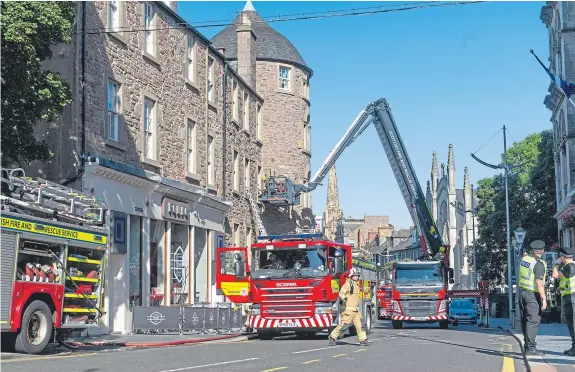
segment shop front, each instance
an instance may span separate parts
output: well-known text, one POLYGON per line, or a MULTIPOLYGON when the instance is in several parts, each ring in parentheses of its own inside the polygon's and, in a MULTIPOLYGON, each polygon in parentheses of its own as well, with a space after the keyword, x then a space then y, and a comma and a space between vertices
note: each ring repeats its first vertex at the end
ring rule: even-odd
POLYGON ((83 180, 84 190, 102 199, 109 211, 109 222, 111 226, 111 245, 107 259, 104 304, 106 315, 100 333, 128 333, 132 331, 132 315, 135 306, 175 306, 200 302, 214 302, 215 282, 212 264, 217 236, 223 237, 225 214, 231 205, 213 196, 205 195, 205 190, 177 181, 171 180, 137 168, 99 158, 98 161, 87 166, 83 180))

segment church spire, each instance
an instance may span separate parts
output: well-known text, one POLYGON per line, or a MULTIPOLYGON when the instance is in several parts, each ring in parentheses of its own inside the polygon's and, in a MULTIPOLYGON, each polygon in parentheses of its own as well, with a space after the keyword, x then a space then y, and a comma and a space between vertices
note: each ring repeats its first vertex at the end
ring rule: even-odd
POLYGON ((449 144, 448 159, 448 169, 455 169, 455 163, 454 158, 453 145, 451 144, 449 144))
POLYGON ((326 209, 325 210, 325 235, 327 239, 335 240, 337 232, 337 225, 341 220, 343 214, 340 208, 338 192, 337 178, 335 164, 329 171, 328 185, 326 209))
POLYGON ((465 192, 469 192, 470 190, 470 181, 468 172, 468 168, 466 166, 464 169, 464 188, 465 192))
POLYGON ((250 11, 255 12, 255 9, 251 1, 252 0, 248 0, 245 5, 242 11, 243 12, 245 12, 250 11))
POLYGON ((438 164, 437 155, 436 151, 433 151, 432 160, 432 176, 437 176, 438 174, 438 164))

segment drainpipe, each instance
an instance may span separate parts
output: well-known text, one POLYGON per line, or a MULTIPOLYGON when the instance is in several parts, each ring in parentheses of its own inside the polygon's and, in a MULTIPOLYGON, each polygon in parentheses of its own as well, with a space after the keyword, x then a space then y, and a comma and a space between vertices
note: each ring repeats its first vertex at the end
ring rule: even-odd
POLYGON ((76 181, 81 178, 85 170, 86 143, 85 122, 86 101, 85 84, 85 72, 86 60, 85 56, 86 50, 86 22, 87 2, 82 2, 82 25, 81 48, 81 70, 82 68, 81 77, 82 102, 81 111, 81 143, 80 166, 77 174, 69 179, 62 182, 62 185, 67 185, 76 181))
POLYGON ((226 178, 227 164, 226 162, 227 158, 227 97, 227 90, 228 68, 228 63, 224 58, 224 67, 223 90, 223 115, 222 113, 223 124, 222 157, 223 161, 222 172, 223 177, 222 180, 222 188, 223 198, 225 201, 227 196, 226 192, 226 188, 227 182, 226 178))

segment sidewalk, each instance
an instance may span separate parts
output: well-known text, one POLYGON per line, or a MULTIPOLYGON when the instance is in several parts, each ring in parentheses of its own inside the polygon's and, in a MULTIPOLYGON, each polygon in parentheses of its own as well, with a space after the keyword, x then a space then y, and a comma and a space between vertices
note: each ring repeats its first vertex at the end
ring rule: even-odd
POLYGON ((224 333, 220 334, 212 333, 205 334, 195 333, 184 333, 183 335, 175 334, 118 334, 104 335, 92 337, 86 337, 66 340, 66 342, 78 347, 92 347, 97 346, 120 347, 159 347, 198 343, 221 341, 225 340, 234 341, 238 341, 247 340, 249 334, 236 332, 234 333, 224 333))
MULTIPOLYGON (((545 353, 543 356, 531 356, 527 357, 532 372, 556 372, 573 371, 575 366, 575 357, 571 357, 563 354, 563 351, 571 347, 571 341, 566 324, 553 323, 549 324, 541 323, 536 340, 537 344, 537 349, 545 353)), ((500 326, 505 329, 509 329, 523 344, 523 335, 521 329, 514 329, 510 327, 509 319, 503 318, 492 319, 490 319, 490 326, 500 326)))

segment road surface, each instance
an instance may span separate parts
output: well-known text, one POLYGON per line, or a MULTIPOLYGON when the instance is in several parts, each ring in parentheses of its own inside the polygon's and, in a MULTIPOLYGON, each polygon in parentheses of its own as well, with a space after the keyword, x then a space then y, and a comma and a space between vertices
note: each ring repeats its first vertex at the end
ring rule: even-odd
POLYGON ((516 340, 499 330, 481 330, 476 326, 461 326, 447 330, 440 330, 437 325, 413 326, 408 325, 402 330, 392 330, 388 322, 377 324, 369 338, 375 343, 369 347, 359 347, 356 337, 348 337, 338 341, 338 346, 328 347, 325 335, 309 339, 287 336, 270 341, 256 340, 235 343, 209 344, 147 349, 136 349, 116 351, 77 351, 73 353, 43 356, 24 356, 2 361, 2 372, 54 371, 81 372, 132 371, 145 372, 165 372, 198 371, 212 372, 294 371, 298 370, 330 372, 345 371, 442 372, 449 371, 482 372, 486 371, 501 372, 525 371, 516 340))

